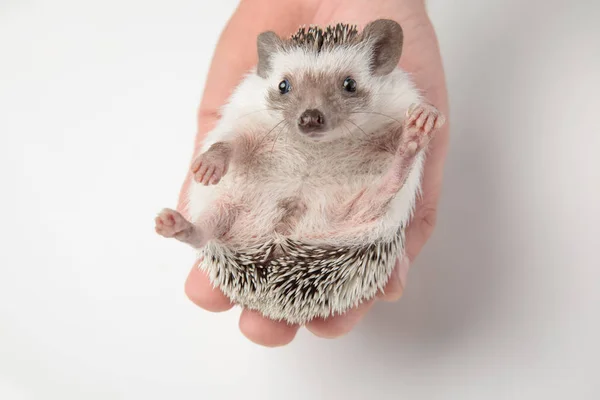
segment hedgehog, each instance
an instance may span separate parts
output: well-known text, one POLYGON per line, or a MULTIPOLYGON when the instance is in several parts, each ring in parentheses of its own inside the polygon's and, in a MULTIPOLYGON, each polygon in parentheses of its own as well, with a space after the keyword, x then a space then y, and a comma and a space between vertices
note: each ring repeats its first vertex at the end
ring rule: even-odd
POLYGON ((408 74, 398 66, 403 46, 403 30, 397 22, 381 19, 368 23, 360 33, 357 26, 341 23, 324 27, 302 27, 285 39, 270 30, 257 37, 258 62, 236 88, 223 108, 219 122, 208 134, 190 169, 194 179, 186 195, 189 219, 173 209, 164 208, 155 219, 155 230, 162 236, 179 240, 195 249, 200 260, 198 268, 206 271, 212 283, 239 306, 259 312, 267 318, 292 324, 304 324, 315 318, 326 318, 342 314, 375 296, 384 289, 398 259, 405 256, 404 231, 411 217, 420 186, 427 145, 446 119, 441 112, 423 98, 408 74))

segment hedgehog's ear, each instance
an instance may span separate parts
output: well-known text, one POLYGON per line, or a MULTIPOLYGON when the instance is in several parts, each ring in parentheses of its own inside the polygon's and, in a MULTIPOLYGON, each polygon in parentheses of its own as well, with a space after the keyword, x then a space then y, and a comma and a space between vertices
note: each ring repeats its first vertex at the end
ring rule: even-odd
POLYGON ((260 34, 257 39, 258 60, 257 69, 257 74, 261 77, 265 79, 271 68, 271 60, 273 55, 282 45, 282 40, 275 32, 267 31, 260 34))
POLYGON ((400 25, 392 20, 380 19, 367 24, 363 30, 360 39, 366 43, 371 53, 371 70, 374 75, 386 75, 393 71, 397 66, 401 55, 403 44, 403 31, 400 25))

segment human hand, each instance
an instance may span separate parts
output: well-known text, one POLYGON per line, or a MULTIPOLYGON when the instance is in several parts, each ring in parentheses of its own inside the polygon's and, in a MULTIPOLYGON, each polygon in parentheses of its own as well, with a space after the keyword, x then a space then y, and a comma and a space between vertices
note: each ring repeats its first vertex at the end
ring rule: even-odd
MULTIPOLYGON (((448 117, 448 105, 444 74, 436 36, 425 10, 424 0, 357 0, 350 3, 343 0, 291 0, 286 2, 271 0, 242 0, 221 35, 212 61, 198 115, 198 134, 196 139, 195 154, 200 149, 205 136, 215 125, 218 119, 218 110, 225 102, 245 73, 257 63, 256 36, 263 31, 272 30, 286 38, 301 25, 317 24, 323 26, 339 22, 358 24, 360 29, 368 22, 381 18, 397 20, 403 28, 404 40, 400 66, 410 73, 427 100, 448 117)), ((448 143, 449 124, 445 123, 430 143, 422 184, 422 196, 418 199, 415 212, 406 232, 406 256, 398 263, 384 291, 376 299, 385 301, 395 301, 400 298, 405 286, 410 263, 414 261, 434 229, 448 143)), ((238 327, 246 337, 256 343, 267 346, 281 346, 291 342, 300 326, 270 320, 251 310, 242 310, 238 327)), ((207 275, 195 265, 188 276, 185 287, 186 294, 196 305, 213 312, 222 312, 232 308, 233 304, 219 289, 213 288, 207 275)), ((306 328, 317 336, 331 338, 346 334, 357 324, 372 306, 375 300, 371 300, 344 314, 326 319, 317 319, 307 323, 306 328)), ((194 175, 189 173, 182 188, 178 209, 186 215, 185 195, 194 175)))

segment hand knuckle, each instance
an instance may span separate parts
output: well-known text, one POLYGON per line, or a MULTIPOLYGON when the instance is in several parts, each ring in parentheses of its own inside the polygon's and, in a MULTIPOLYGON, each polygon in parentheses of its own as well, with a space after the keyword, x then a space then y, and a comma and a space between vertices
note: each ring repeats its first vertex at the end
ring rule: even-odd
POLYGON ((426 205, 421 208, 417 215, 417 220, 419 224, 421 230, 423 234, 426 238, 429 238, 433 232, 437 223, 437 207, 430 205, 426 205))

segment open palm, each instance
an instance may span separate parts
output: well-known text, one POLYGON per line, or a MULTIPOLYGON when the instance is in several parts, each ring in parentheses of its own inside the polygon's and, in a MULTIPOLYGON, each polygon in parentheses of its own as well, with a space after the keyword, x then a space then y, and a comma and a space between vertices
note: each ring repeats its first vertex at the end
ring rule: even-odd
MULTIPOLYGON (((214 127, 218 119, 218 111, 245 73, 257 63, 256 38, 263 31, 272 30, 282 36, 289 36, 301 25, 317 24, 323 26, 339 22, 356 24, 361 28, 367 23, 379 18, 393 19, 400 23, 404 32, 404 45, 400 65, 405 70, 411 73, 419 89, 423 91, 424 96, 444 114, 448 115, 447 97, 442 63, 434 30, 426 13, 423 0, 360 0, 351 2, 340 0, 296 0, 283 2, 276 0, 242 0, 222 33, 213 58, 198 116, 198 133, 194 154, 199 151, 206 133, 214 127)), ((434 227, 443 174, 443 169, 448 141, 448 122, 431 141, 423 181, 423 193, 418 201, 413 219, 407 228, 406 257, 396 268, 385 290, 377 299, 392 301, 399 299, 404 288, 409 267, 431 234, 434 227)), ((243 310, 240 319, 240 328, 244 335, 254 342, 268 346, 284 345, 292 341, 299 327, 266 319, 255 311, 243 310)), ((200 307, 213 312, 220 312, 230 310, 234 306, 223 293, 213 287, 205 273, 194 266, 187 279, 185 289, 187 296, 200 307)), ((374 304, 373 299, 342 315, 326 319, 316 319, 307 324, 306 328, 320 337, 337 337, 349 332, 374 304)), ((186 215, 185 194, 193 177, 189 173, 183 185, 178 210, 186 215)))

